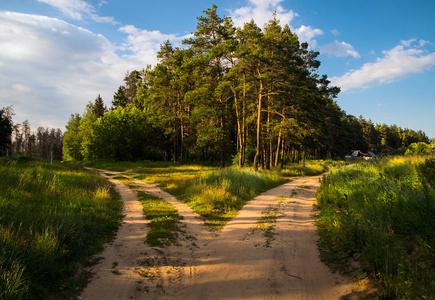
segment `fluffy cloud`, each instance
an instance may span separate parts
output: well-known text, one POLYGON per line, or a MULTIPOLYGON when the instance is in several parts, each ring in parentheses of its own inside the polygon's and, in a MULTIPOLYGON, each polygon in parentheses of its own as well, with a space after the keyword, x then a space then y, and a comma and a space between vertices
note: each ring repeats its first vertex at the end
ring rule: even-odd
POLYGON ((303 25, 295 29, 295 32, 298 36, 300 41, 309 43, 312 47, 315 47, 317 43, 316 42, 314 38, 323 34, 323 31, 319 29, 308 26, 303 25))
POLYGON ((35 15, 0 11, 0 71, 0 106, 13 105, 17 114, 17 122, 28 118, 34 126, 63 126, 70 113, 82 111, 86 102, 94 99, 100 93, 109 103, 114 91, 121 82, 125 73, 129 70, 142 68, 146 65, 155 63, 155 55, 159 48, 159 44, 167 39, 178 40, 182 38, 174 35, 163 34, 157 31, 142 31, 132 26, 121 27, 121 31, 127 35, 125 42, 122 46, 115 45, 101 35, 58 19, 35 15))
POLYGON ((174 34, 166 34, 161 32, 157 30, 142 30, 132 25, 127 25, 120 28, 119 30, 127 35, 126 41, 122 44, 121 49, 130 52, 132 56, 138 59, 142 57, 147 57, 148 63, 152 64, 156 63, 156 56, 161 44, 168 40, 173 44, 177 46, 181 45, 181 41, 189 35, 181 36, 174 34))
POLYGON ((359 58, 360 54, 354 49, 352 45, 343 41, 340 42, 336 40, 335 41, 326 45, 320 47, 320 52, 323 54, 327 54, 339 57, 345 57, 349 56, 355 58, 359 58))
POLYGON ((374 62, 367 63, 357 70, 352 70, 339 77, 332 78, 332 82, 344 90, 367 87, 373 85, 391 82, 410 74, 420 73, 430 68, 435 65, 435 52, 429 52, 423 48, 429 43, 423 40, 418 40, 414 39, 399 42, 401 43, 388 51, 383 51, 383 57, 379 58, 374 62))
MULTIPOLYGON (((239 27, 253 19, 257 25, 262 26, 270 20, 275 14, 278 20, 280 20, 281 24, 290 24, 298 14, 292 10, 285 9, 281 4, 282 0, 248 0, 248 5, 232 10, 228 10, 233 20, 235 25, 239 27)), ((309 26, 303 25, 293 29, 301 41, 309 43, 312 47, 316 47, 316 42, 314 38, 323 34, 322 30, 309 26)))
POLYGON ((230 14, 233 19, 235 25, 239 27, 253 19, 259 26, 262 26, 272 18, 274 13, 275 12, 278 19, 284 24, 289 24, 294 18, 297 14, 291 10, 287 10, 280 4, 283 0, 249 0, 249 4, 233 10, 230 10, 230 14))
MULTIPOLYGON (((98 23, 110 23, 114 24, 117 22, 111 17, 103 16, 99 16, 96 12, 95 8, 90 4, 83 0, 37 0, 38 2, 47 4, 57 9, 61 12, 66 16, 73 19, 77 20, 81 20, 85 17, 87 17, 98 23)), ((101 4, 104 2, 100 2, 100 6, 101 4)))

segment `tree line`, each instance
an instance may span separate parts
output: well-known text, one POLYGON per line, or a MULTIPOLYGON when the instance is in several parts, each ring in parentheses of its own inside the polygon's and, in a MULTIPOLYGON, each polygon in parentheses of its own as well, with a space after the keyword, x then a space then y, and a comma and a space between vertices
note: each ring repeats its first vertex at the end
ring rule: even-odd
POLYGON ((340 157, 356 149, 390 153, 406 147, 412 143, 429 141, 424 132, 380 124, 346 114, 334 101, 341 89, 331 85, 326 75, 319 74, 319 52, 310 49, 308 43, 301 43, 288 25, 282 26, 275 16, 261 29, 252 21, 239 28, 234 27, 231 18, 218 16, 217 6, 212 6, 199 17, 196 30, 191 36, 183 41, 183 47, 176 47, 168 41, 162 44, 157 56, 158 62, 155 66, 129 72, 113 97, 112 105, 108 110, 100 96, 94 101, 89 103, 82 115, 75 114, 69 119, 63 145, 65 159, 75 160, 104 159, 126 160, 155 159, 179 161, 218 161, 222 165, 231 160, 241 166, 251 163, 254 167, 273 168, 281 165, 287 160, 298 161, 307 157, 340 157))
POLYGON ((38 158, 49 160, 62 160, 62 146, 63 134, 60 129, 38 127, 36 132, 32 130, 29 121, 27 120, 21 123, 14 123, 12 118, 13 116, 13 111, 11 107, 6 107, 1 109, 0 110, 0 156, 22 156, 38 158))

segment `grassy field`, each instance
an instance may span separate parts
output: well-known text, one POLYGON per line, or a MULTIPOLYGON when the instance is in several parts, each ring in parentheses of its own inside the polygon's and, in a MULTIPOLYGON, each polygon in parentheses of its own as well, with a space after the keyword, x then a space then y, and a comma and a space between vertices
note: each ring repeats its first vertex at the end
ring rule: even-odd
POLYGON ((126 171, 130 176, 148 183, 155 183, 180 200, 186 203, 196 212, 205 218, 207 225, 214 229, 218 229, 236 215, 246 202, 263 192, 287 181, 279 172, 265 171, 256 172, 249 168, 242 169, 235 167, 229 167, 222 169, 213 166, 148 162, 125 163, 101 162, 93 162, 92 166, 111 170, 126 171))
POLYGON ((379 297, 383 299, 435 299, 435 157, 392 157, 375 162, 361 163, 334 171, 325 177, 317 196, 320 213, 318 224, 322 256, 325 261, 343 271, 352 271, 351 266, 371 277, 377 285, 379 297))
POLYGON ((85 279, 84 273, 80 271, 82 265, 89 263, 89 258, 100 250, 103 243, 111 238, 121 219, 121 202, 109 183, 94 173, 81 170, 69 166, 32 161, 0 160, 0 299, 50 299, 65 298, 79 288, 85 279))

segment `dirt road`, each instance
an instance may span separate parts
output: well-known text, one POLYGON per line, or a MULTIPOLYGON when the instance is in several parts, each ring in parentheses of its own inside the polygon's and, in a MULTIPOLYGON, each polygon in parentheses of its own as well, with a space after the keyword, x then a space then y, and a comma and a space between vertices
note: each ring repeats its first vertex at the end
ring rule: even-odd
POLYGON ((152 249, 144 243, 146 232, 146 223, 142 215, 142 209, 133 192, 119 181, 113 180, 125 202, 125 221, 121 227, 114 243, 103 252, 103 260, 94 270, 96 275, 82 294, 82 299, 338 299, 351 293, 355 285, 333 273, 320 261, 316 243, 317 237, 313 213, 314 196, 319 183, 320 177, 303 177, 268 191, 251 200, 220 232, 212 233, 204 226, 200 217, 184 204, 155 186, 136 181, 136 188, 148 192, 165 199, 174 205, 183 217, 182 224, 183 229, 178 244, 160 249, 152 249))

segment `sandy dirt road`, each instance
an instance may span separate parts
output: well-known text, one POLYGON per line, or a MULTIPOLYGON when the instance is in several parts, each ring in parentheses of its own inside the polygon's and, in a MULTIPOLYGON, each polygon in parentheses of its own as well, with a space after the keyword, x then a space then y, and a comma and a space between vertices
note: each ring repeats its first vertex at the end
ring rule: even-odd
POLYGON ((164 248, 151 248, 144 243, 147 230, 147 226, 142 214, 142 208, 133 191, 118 181, 112 179, 124 200, 126 217, 113 244, 107 246, 102 254, 103 258, 102 262, 94 268, 95 276, 81 296, 82 299, 338 299, 350 295, 355 287, 350 281, 330 271, 320 260, 316 242, 317 238, 313 208, 315 192, 320 183, 320 177, 302 177, 261 194, 252 200, 220 232, 211 232, 203 225, 203 221, 190 208, 156 186, 134 181, 135 188, 165 199, 176 207, 182 217, 182 230, 177 244, 164 248))

